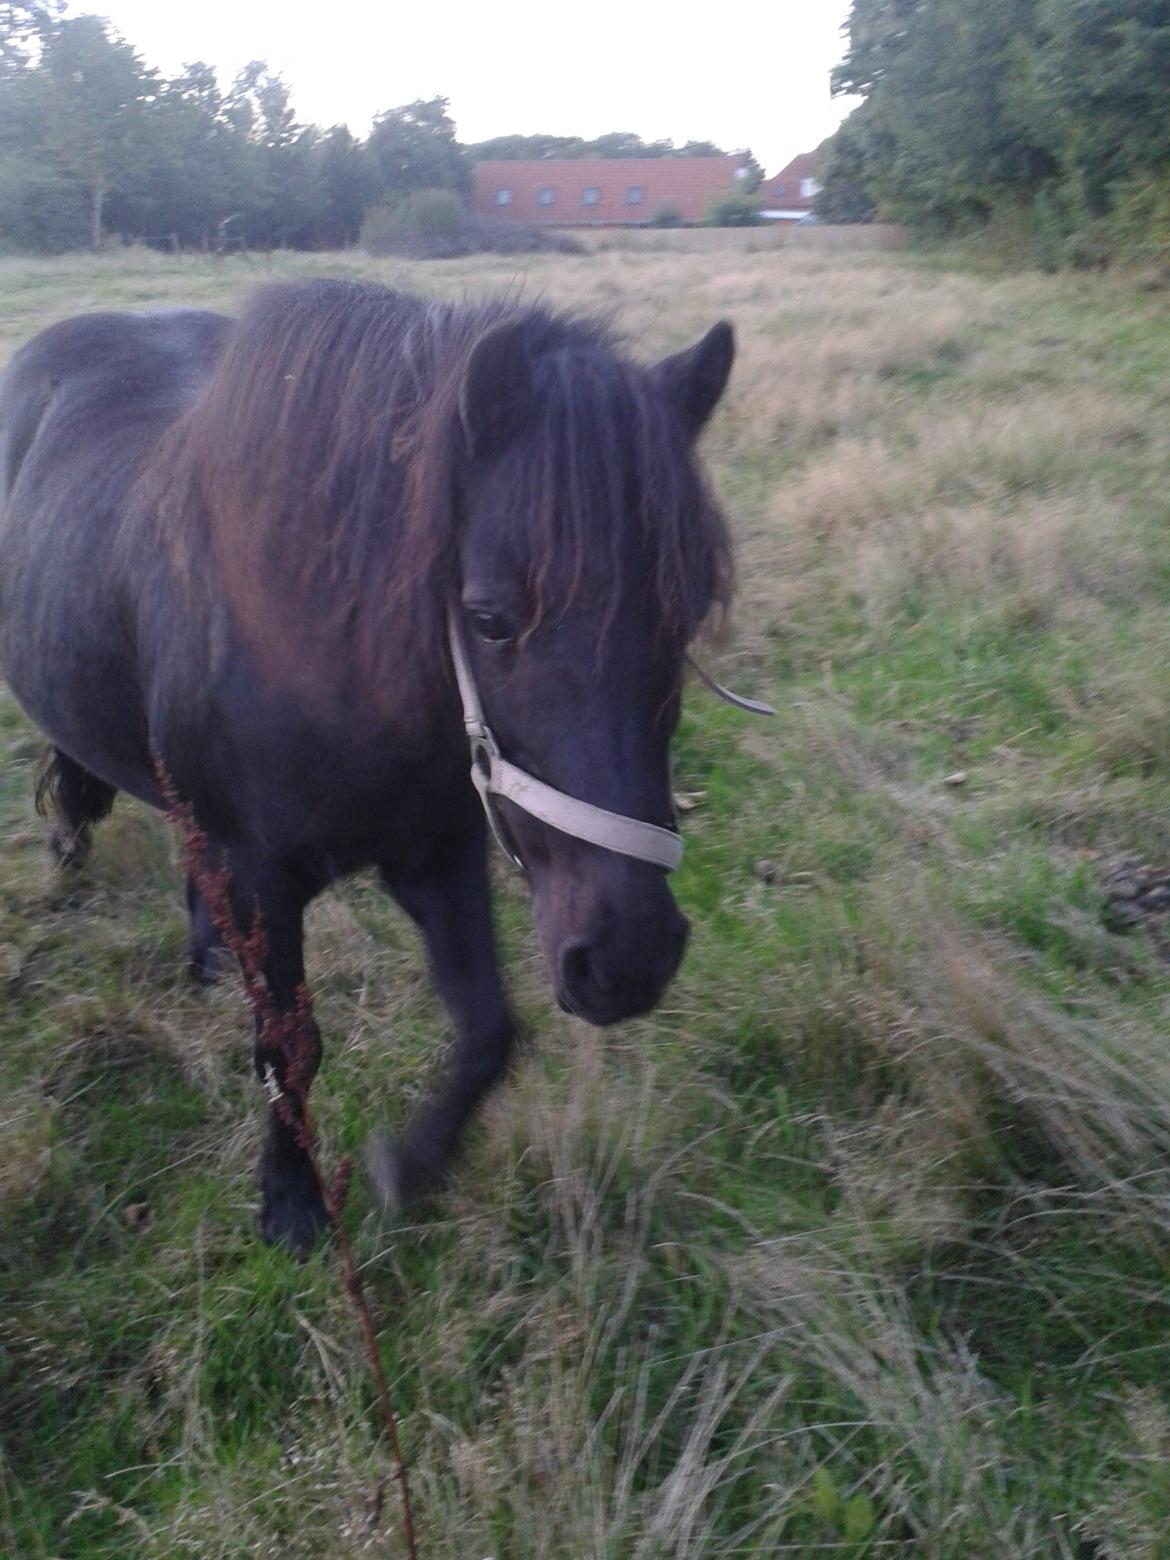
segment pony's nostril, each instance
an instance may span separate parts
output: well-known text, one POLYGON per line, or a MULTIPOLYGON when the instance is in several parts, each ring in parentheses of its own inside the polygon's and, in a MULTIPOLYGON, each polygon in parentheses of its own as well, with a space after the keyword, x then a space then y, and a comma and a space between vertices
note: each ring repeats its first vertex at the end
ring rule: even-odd
POLYGON ((589 954, 588 945, 582 942, 573 942, 564 947, 561 956, 561 973, 564 984, 570 987, 577 987, 589 979, 589 954))
POLYGON ((598 992, 608 995, 613 989, 613 983, 605 974, 600 961, 595 958, 589 944, 583 941, 575 941, 566 945, 561 954, 561 973, 564 984, 571 989, 578 989, 590 985, 598 992))

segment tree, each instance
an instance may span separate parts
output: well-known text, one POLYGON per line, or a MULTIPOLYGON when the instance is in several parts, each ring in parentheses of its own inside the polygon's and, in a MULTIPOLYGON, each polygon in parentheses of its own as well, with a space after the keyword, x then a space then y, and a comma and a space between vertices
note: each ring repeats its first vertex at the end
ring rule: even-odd
POLYGON ((236 78, 226 100, 225 117, 243 139, 236 186, 241 232, 250 243, 288 247, 308 235, 322 214, 323 200, 316 149, 320 131, 297 123, 287 84, 262 61, 251 61, 236 78))
POLYGON ((0 247, 14 251, 52 254, 85 246, 88 234, 88 212, 85 192, 76 183, 29 159, 0 158, 0 247))
POLYGON ((43 40, 55 24, 64 7, 64 0, 15 0, 0 5, 0 77, 9 72, 27 67, 39 41, 43 40))
MULTIPOLYGON (((611 158, 679 157, 714 157, 728 154, 711 141, 691 140, 677 148, 669 138, 646 142, 634 132, 608 132, 592 141, 576 136, 564 137, 539 134, 502 136, 467 146, 465 152, 471 161, 598 157, 611 158)), ((762 179, 763 171, 748 152, 746 155, 762 179)))
POLYGON ((45 97, 40 76, 33 63, 34 55, 54 17, 49 5, 35 4, 0 4, 0 154, 12 159, 36 158, 42 151, 45 134, 45 97))
POLYGON ((366 144, 375 168, 382 200, 393 200, 422 189, 448 189, 465 196, 471 192, 471 167, 456 138, 455 127, 448 113, 448 100, 442 96, 428 100, 419 100, 387 111, 377 117, 366 144))
POLYGON ((821 209, 827 213, 874 201, 891 214, 917 224, 951 229, 1009 204, 1030 212, 1035 230, 1050 249, 1097 253, 1105 221, 1122 201, 1130 214, 1164 209, 1170 163, 1170 115, 1165 111, 1170 68, 1170 0, 910 0, 852 0, 846 57, 833 74, 834 91, 860 93, 864 102, 823 149, 821 209))
POLYGON ((675 148, 670 155, 677 157, 714 157, 726 155, 722 148, 710 141, 696 140, 689 140, 681 147, 675 148))
POLYGON ((599 137, 588 145, 589 149, 587 155, 612 159, 665 157, 673 152, 673 142, 666 140, 646 142, 633 132, 612 132, 599 137))
POLYGON ((875 203, 869 189, 871 170, 881 165, 881 151, 875 143, 875 133, 866 111, 868 105, 861 105, 818 150, 816 163, 817 177, 821 187, 813 205, 818 216, 830 223, 858 223, 871 221, 875 214, 875 203))
POLYGON ((849 46, 844 61, 832 72, 831 87, 834 95, 849 94, 869 98, 911 43, 913 29, 929 6, 930 0, 854 0, 847 26, 849 46))
POLYGON ((747 169, 746 174, 740 182, 740 187, 744 193, 752 193, 757 189, 764 177, 764 170, 749 147, 736 154, 740 167, 747 169))
POLYGON ((313 241, 322 248, 342 248, 352 246, 358 242, 366 209, 372 201, 376 182, 374 169, 365 146, 356 140, 345 125, 331 127, 319 141, 316 148, 317 178, 321 193, 321 209, 313 241))
POLYGON ((1008 191, 1028 199, 1056 169, 1051 149, 1021 106, 1019 85, 1022 59, 1036 33, 1037 0, 922 0, 853 0, 846 59, 833 75, 834 92, 859 92, 865 101, 839 143, 834 137, 825 160, 830 191, 841 165, 848 165, 849 179, 891 214, 915 223, 949 229, 966 221, 982 220, 1008 191))
POLYGON ((61 171, 84 186, 90 201, 90 247, 101 248, 104 206, 110 192, 125 189, 148 160, 147 108, 159 90, 156 72, 146 69, 134 49, 110 32, 99 17, 84 16, 55 23, 43 36, 38 84, 43 94, 45 148, 61 171))
POLYGON ((244 134, 231 119, 212 67, 201 61, 185 65, 178 77, 162 82, 149 112, 149 149, 146 163, 129 188, 110 200, 109 221, 116 230, 155 242, 175 240, 183 244, 210 248, 221 223, 239 209, 246 180, 246 165, 254 150, 244 134))
POLYGON ((1165 0, 1042 0, 1036 31, 1021 72, 1021 112, 1028 112, 1041 125, 1066 174, 1080 184, 1091 214, 1100 215, 1109 210, 1114 190, 1125 180, 1164 176, 1170 161, 1170 114, 1166 111, 1170 76, 1170 4, 1165 0))
POLYGON ((574 136, 568 137, 535 134, 531 135, 504 135, 464 147, 465 154, 471 162, 502 160, 523 160, 553 158, 577 158, 587 155, 588 144, 583 138, 574 136))

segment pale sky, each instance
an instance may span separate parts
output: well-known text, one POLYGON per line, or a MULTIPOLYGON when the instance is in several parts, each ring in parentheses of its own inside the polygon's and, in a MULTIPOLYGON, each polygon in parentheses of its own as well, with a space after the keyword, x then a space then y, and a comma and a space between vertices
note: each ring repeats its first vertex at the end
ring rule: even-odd
POLYGON ((645 138, 710 139, 730 150, 750 146, 769 175, 832 132, 851 105, 829 97, 828 74, 843 52, 840 30, 850 8, 848 0, 740 0, 734 4, 688 4, 686 0, 585 0, 571 9, 552 0, 416 0, 403 6, 390 0, 325 0, 324 5, 275 0, 70 0, 69 14, 101 13, 149 64, 169 73, 198 58, 216 67, 225 85, 248 60, 261 57, 288 82, 299 119, 325 126, 342 121, 364 136, 375 113, 415 99, 446 95, 461 140, 471 142, 506 133, 597 134, 630 130, 645 138))

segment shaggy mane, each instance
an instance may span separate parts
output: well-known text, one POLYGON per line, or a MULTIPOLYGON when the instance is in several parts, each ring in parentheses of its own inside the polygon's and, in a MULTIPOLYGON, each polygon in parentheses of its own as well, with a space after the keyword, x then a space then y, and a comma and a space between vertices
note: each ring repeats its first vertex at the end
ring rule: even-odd
POLYGON ((163 442, 145 480, 144 495, 188 568, 205 546, 215 555, 241 628, 259 652, 288 672, 294 623, 297 644, 309 643, 319 676, 334 683, 338 659, 371 679, 391 710, 404 677, 444 666, 446 608, 458 591, 459 501, 467 460, 457 401, 468 357, 482 332, 503 319, 520 321, 538 395, 535 419, 508 458, 515 481, 515 516, 525 523, 532 621, 574 605, 595 612, 601 636, 626 602, 625 583, 638 580, 663 637, 679 646, 693 635, 710 602, 725 606, 731 589, 730 553, 723 519, 696 469, 682 427, 655 372, 623 357, 604 326, 502 302, 472 306, 429 303, 370 284, 320 281, 270 286, 255 297, 231 330, 208 387, 163 442))

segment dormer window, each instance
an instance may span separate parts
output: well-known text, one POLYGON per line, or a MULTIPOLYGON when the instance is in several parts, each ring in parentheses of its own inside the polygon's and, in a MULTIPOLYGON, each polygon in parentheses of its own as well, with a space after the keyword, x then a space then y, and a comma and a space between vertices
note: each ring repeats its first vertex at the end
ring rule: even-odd
POLYGON ((625 196, 625 204, 629 206, 634 206, 639 205, 643 202, 644 194, 643 187, 635 185, 627 188, 625 196))
POLYGON ((542 187, 537 190, 536 199, 538 205, 542 207, 550 207, 554 204, 555 194, 553 189, 549 187, 542 187))
POLYGON ((593 206, 599 204, 600 192, 599 187, 588 187, 583 191, 582 204, 586 206, 593 206))
POLYGON ((494 203, 498 206, 508 206, 511 202, 511 190, 507 188, 502 188, 497 190, 494 203))

